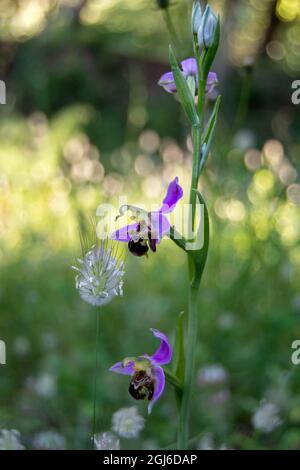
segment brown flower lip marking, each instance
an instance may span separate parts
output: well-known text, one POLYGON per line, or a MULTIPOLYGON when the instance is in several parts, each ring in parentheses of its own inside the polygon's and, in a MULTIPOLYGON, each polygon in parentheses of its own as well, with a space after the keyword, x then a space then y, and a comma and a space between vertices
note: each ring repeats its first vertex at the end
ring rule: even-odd
POLYGON ((134 399, 141 400, 151 400, 153 396, 154 392, 154 382, 153 378, 144 371, 137 371, 133 376, 130 383, 129 388, 129 392, 134 399))

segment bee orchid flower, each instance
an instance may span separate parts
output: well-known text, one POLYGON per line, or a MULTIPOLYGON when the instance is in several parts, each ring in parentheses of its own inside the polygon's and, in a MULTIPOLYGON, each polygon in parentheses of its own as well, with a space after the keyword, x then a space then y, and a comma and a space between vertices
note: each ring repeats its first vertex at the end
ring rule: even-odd
POLYGON ((138 357, 132 357, 126 358, 122 361, 115 364, 110 368, 110 371, 125 375, 131 376, 129 391, 132 397, 138 400, 149 400, 148 413, 150 414, 155 403, 159 399, 163 392, 165 387, 165 374, 162 366, 169 363, 172 358, 172 348, 168 339, 165 334, 155 329, 150 329, 150 330, 156 338, 160 339, 160 345, 156 352, 151 357, 146 354, 138 357))
MULTIPOLYGON (((196 87, 197 90, 198 82, 198 71, 197 62, 195 58, 189 58, 182 61, 181 64, 182 73, 186 80, 190 77, 194 78, 196 87)), ((172 72, 167 72, 163 74, 157 84, 161 86, 169 93, 176 93, 177 90, 176 87, 174 76, 172 72)), ((209 72, 206 84, 206 94, 211 93, 215 86, 218 82, 218 78, 216 72, 209 72)))
POLYGON ((165 214, 172 212, 175 208, 177 203, 183 196, 183 191, 181 187, 178 183, 178 177, 175 177, 168 187, 167 193, 162 203, 161 208, 157 211, 148 212, 140 208, 130 205, 122 205, 119 210, 120 215, 118 217, 122 216, 128 211, 132 212, 135 223, 126 226, 115 231, 111 236, 112 239, 128 243, 129 251, 136 256, 142 256, 147 254, 149 247, 154 253, 156 250, 156 245, 161 241, 162 237, 168 233, 170 228, 170 224, 165 214))

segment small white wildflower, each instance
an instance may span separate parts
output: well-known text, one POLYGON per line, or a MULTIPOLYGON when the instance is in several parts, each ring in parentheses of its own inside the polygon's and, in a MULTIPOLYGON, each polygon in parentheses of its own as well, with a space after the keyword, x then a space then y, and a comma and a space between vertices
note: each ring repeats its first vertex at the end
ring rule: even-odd
POLYGON ((282 421, 279 416, 279 410, 278 406, 273 403, 262 400, 258 408, 254 414, 252 418, 252 423, 255 429, 263 432, 268 433, 272 431, 280 425, 282 421))
POLYGON ((35 393, 41 397, 45 398, 49 398, 53 397, 56 393, 56 377, 52 374, 48 373, 44 373, 36 378, 29 377, 27 383, 30 389, 32 389, 35 393))
POLYGON ((105 241, 101 241, 100 246, 96 245, 84 255, 83 259, 78 259, 79 266, 73 267, 78 273, 76 277, 76 286, 82 299, 88 303, 97 306, 101 306, 110 302, 114 296, 123 296, 123 286, 124 264, 116 257, 112 246, 109 247, 105 241))
POLYGON ((206 366, 200 369, 198 373, 198 383, 201 385, 218 385, 224 383, 227 379, 228 375, 223 366, 218 364, 216 364, 212 365, 206 366))
POLYGON ((198 450, 234 450, 232 449, 228 449, 228 448, 225 443, 222 443, 220 447, 217 447, 217 446, 213 437, 211 433, 204 434, 200 441, 198 446, 198 450))
POLYGON ((42 450, 64 450, 65 448, 65 438, 61 434, 51 431, 44 431, 35 435, 33 441, 33 446, 35 449, 42 450))
POLYGON ((213 450, 214 448, 214 441, 212 436, 209 432, 208 434, 205 434, 201 439, 198 446, 198 450, 213 450))
POLYGON ((144 423, 145 421, 143 417, 139 415, 138 411, 136 407, 129 407, 127 408, 122 408, 113 414, 112 421, 112 427, 113 431, 117 433, 121 437, 130 439, 133 438, 138 438, 139 434, 144 427, 144 423))
POLYGON ((119 440, 113 433, 109 432, 104 432, 99 434, 95 435, 93 439, 96 450, 120 450, 120 442, 119 440))
POLYGON ((0 450, 24 450, 25 448, 20 442, 20 435, 19 431, 15 430, 9 430, 4 429, 0 430, 0 450))

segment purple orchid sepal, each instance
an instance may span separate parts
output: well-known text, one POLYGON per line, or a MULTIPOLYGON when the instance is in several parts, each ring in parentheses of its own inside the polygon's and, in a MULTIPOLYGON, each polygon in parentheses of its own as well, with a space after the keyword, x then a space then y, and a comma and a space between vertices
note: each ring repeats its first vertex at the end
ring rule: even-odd
POLYGON ((129 251, 136 256, 141 256, 146 254, 150 248, 154 253, 156 250, 156 246, 167 233, 168 235, 170 228, 170 223, 168 219, 164 214, 168 214, 174 210, 178 202, 183 196, 183 191, 178 182, 178 177, 175 177, 173 181, 169 184, 166 195, 159 210, 148 212, 140 208, 130 205, 121 206, 119 210, 121 216, 130 210, 136 220, 136 222, 121 228, 111 234, 111 238, 115 240, 128 243, 129 251))
POLYGON ((166 335, 158 330, 152 328, 150 330, 156 338, 160 339, 160 346, 152 356, 148 356, 147 354, 134 358, 127 358, 122 361, 115 364, 110 368, 110 371, 125 375, 131 376, 131 379, 129 388, 129 392, 136 400, 143 399, 149 401, 148 412, 150 414, 152 410, 153 406, 163 393, 165 386, 165 374, 162 366, 168 364, 172 358, 172 348, 166 335))
MULTIPOLYGON (((197 62, 195 58, 189 58, 182 61, 181 64, 182 73, 187 81, 188 77, 193 77, 195 81, 196 89, 198 85, 198 71, 197 62)), ((158 83, 161 86, 169 93, 176 93, 177 91, 174 76, 172 72, 167 72, 162 75, 158 83)), ((206 94, 212 93, 211 92, 218 82, 218 78, 216 72, 209 72, 206 84, 206 94)))

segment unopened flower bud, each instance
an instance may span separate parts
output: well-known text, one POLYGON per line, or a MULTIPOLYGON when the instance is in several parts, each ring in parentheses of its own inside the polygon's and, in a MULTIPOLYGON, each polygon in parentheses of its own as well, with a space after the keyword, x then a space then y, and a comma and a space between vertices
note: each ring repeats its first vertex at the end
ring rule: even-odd
POLYGON ((218 20, 216 16, 210 7, 211 6, 207 6, 201 20, 200 25, 198 29, 198 44, 200 48, 203 47, 207 49, 210 47, 214 38, 214 35, 218 20))
POLYGON ((200 3, 197 0, 193 5, 191 21, 192 31, 192 33, 197 35, 201 22, 201 21, 203 14, 200 3))

